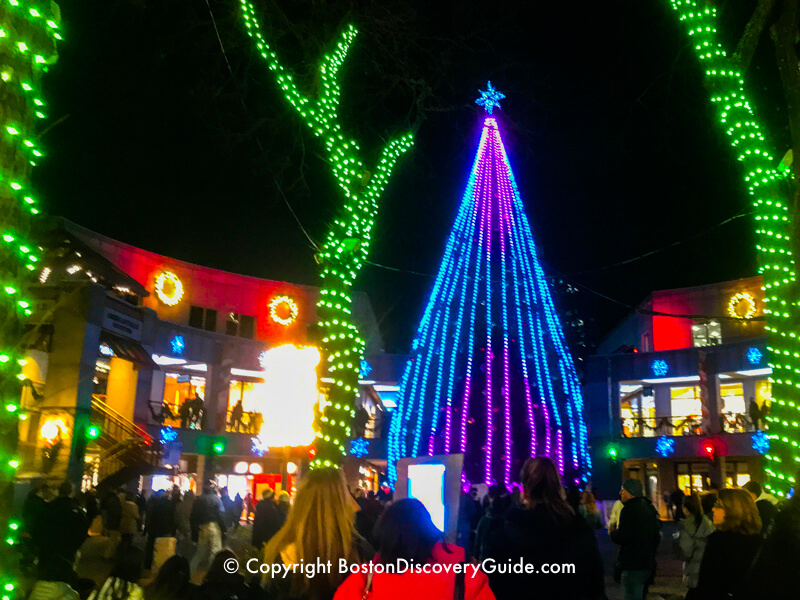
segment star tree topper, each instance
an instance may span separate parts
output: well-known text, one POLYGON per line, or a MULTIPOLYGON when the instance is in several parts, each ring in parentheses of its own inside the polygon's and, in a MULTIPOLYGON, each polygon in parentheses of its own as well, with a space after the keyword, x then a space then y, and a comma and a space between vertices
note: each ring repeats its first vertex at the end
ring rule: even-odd
POLYGON ((491 115, 495 107, 501 108, 499 102, 507 96, 495 89, 489 80, 487 83, 487 91, 478 91, 482 96, 475 100, 476 104, 483 106, 487 113, 491 115))

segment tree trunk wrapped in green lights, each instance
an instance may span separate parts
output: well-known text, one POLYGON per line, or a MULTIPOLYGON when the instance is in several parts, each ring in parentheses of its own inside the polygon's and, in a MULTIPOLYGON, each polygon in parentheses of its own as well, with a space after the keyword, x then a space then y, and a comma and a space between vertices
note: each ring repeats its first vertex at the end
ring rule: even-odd
POLYGON ((18 566, 14 562, 19 523, 9 519, 13 481, 20 461, 17 455, 18 423, 20 416, 20 383, 26 378, 21 372, 24 360, 20 345, 22 334, 22 320, 31 314, 30 302, 25 298, 26 284, 39 259, 34 245, 26 240, 33 226, 32 219, 40 212, 29 181, 31 171, 43 154, 37 146, 36 121, 46 117, 40 86, 42 73, 57 59, 56 42, 62 38, 58 32, 60 17, 58 5, 48 0, 5 0, 0 6, 0 114, 2 118, 0 129, 0 235, 2 235, 0 269, 0 389, 3 398, 0 413, 0 524, 6 535, 0 562, 0 591, 3 600, 15 596, 14 574, 18 566))
POLYGON ((357 33, 352 25, 345 30, 337 46, 323 57, 319 67, 321 83, 316 98, 302 94, 293 76, 283 67, 262 33, 252 5, 248 0, 241 0, 242 13, 248 35, 254 39, 258 50, 274 74, 285 96, 316 136, 323 140, 331 170, 343 195, 343 207, 328 232, 324 247, 318 256, 323 284, 318 308, 323 335, 322 344, 330 375, 334 382, 317 432, 316 453, 311 467, 338 467, 347 452, 346 443, 349 439, 364 342, 352 320, 351 287, 368 254, 379 200, 398 158, 412 147, 414 135, 410 132, 389 142, 383 149, 380 160, 370 173, 363 164, 358 143, 345 135, 339 122, 338 107, 340 95, 339 70, 357 33))
POLYGON ((792 242, 793 232, 790 206, 791 188, 788 175, 778 168, 778 162, 767 149, 764 136, 745 91, 743 77, 735 61, 722 47, 717 29, 718 18, 716 9, 708 3, 696 0, 671 0, 672 7, 677 13, 693 43, 695 52, 705 70, 705 82, 720 121, 742 166, 745 180, 754 205, 759 272, 763 275, 765 295, 765 313, 768 319, 770 362, 773 372, 771 413, 768 417, 771 449, 767 454, 768 488, 783 498, 795 484, 795 474, 800 468, 799 428, 800 414, 800 353, 798 287, 792 242))

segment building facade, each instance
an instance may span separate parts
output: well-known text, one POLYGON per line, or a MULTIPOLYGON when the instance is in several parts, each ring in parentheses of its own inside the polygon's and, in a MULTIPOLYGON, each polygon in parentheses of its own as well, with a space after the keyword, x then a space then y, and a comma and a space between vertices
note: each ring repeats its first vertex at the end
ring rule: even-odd
POLYGON ((586 360, 584 386, 594 464, 593 483, 603 498, 614 498, 624 478, 635 477, 643 482, 648 495, 665 513, 667 495, 677 489, 699 491, 713 487, 737 487, 751 479, 764 482, 763 455, 769 446, 764 432, 771 403, 771 389, 763 314, 764 304, 761 277, 755 277, 711 285, 655 292, 598 345, 598 354, 586 360))
MULTIPOLYGON (((43 245, 48 249, 34 294, 36 301, 25 344, 27 354, 20 434, 22 453, 20 480, 69 478, 75 482, 107 489, 140 479, 152 487, 194 486, 204 478, 216 477, 232 491, 257 493, 260 485, 289 489, 307 461, 313 437, 313 423, 325 401, 326 376, 319 351, 316 308, 319 288, 238 275, 187 263, 112 240, 67 221, 58 220, 43 245)), ((385 362, 380 334, 367 296, 354 294, 355 318, 367 344, 368 360, 363 364, 357 423, 359 437, 377 437, 386 410, 378 393, 397 383, 374 378, 392 370, 371 367, 385 362)), ((377 470, 364 460, 353 467, 365 482, 377 481, 377 470)))

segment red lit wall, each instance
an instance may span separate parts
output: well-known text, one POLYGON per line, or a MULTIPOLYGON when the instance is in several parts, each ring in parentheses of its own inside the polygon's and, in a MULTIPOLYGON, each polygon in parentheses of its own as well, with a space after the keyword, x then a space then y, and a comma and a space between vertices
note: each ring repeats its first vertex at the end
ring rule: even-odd
POLYGON ((316 323, 316 292, 315 288, 239 275, 175 260, 99 236, 87 241, 101 254, 120 269, 143 285, 151 294, 142 301, 144 305, 156 311, 160 319, 184 325, 189 323, 190 305, 217 310, 217 332, 224 333, 229 312, 256 318, 255 339, 275 343, 283 342, 302 343, 306 338, 307 325, 316 323), (175 306, 169 306, 160 301, 155 292, 155 279, 163 271, 170 271, 178 277, 183 285, 183 297, 175 306), (271 319, 269 305, 276 295, 287 295, 293 299, 299 309, 297 318, 292 324, 282 325, 271 319))
MULTIPOLYGON (((679 318, 659 316, 654 315, 652 319, 653 333, 653 350, 658 351, 690 347, 693 345, 692 340, 691 320, 679 318)), ((689 298, 685 293, 673 293, 666 291, 654 294, 652 302, 652 311, 657 312, 662 312, 670 314, 693 314, 693 308, 689 298)))

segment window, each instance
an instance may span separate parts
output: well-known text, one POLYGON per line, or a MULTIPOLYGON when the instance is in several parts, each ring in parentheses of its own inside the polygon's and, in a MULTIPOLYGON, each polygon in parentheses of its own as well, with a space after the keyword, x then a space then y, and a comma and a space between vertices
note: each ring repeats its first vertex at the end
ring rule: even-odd
POLYGON ((690 435, 696 431, 701 427, 702 411, 701 393, 699 385, 689 387, 671 387, 671 422, 673 430, 673 435, 690 435))
POLYGON ((249 339, 252 339, 254 335, 255 323, 255 317, 246 315, 241 315, 231 312, 229 312, 226 324, 225 331, 227 335, 237 336, 249 339))
POLYGON ((693 347, 699 347, 722 344, 721 324, 716 321, 712 320, 706 323, 694 323, 692 326, 692 331, 693 347))
POLYGON ((189 323, 190 326, 200 329, 204 329, 208 331, 216 331, 217 311, 213 309, 204 308, 199 306, 190 306, 189 323))

